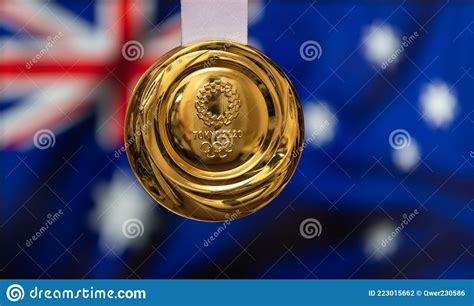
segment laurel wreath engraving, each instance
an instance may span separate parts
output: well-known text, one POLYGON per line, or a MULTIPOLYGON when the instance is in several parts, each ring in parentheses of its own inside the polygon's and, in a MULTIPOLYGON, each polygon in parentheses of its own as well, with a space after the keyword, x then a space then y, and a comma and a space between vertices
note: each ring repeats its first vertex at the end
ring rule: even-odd
POLYGON ((230 82, 221 82, 221 80, 216 80, 206 83, 198 92, 196 98, 195 107, 197 111, 197 116, 208 126, 217 129, 225 125, 229 125, 238 116, 240 107, 240 100, 238 94, 230 82), (213 95, 217 95, 218 94, 223 94, 227 99, 227 106, 225 110, 222 114, 214 114, 208 110, 208 106, 209 102, 213 95))

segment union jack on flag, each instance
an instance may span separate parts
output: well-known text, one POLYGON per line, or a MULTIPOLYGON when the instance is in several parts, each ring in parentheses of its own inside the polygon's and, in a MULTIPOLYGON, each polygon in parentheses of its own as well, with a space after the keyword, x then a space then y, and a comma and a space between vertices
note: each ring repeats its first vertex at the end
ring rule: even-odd
POLYGON ((127 98, 139 76, 158 58, 165 52, 178 45, 180 41, 180 29, 177 5, 169 12, 169 16, 158 24, 153 22, 157 4, 153 1, 139 0, 109 1, 105 0, 90 3, 79 1, 83 6, 78 14, 61 4, 38 1, 3 1, 0 7, 0 21, 9 30, 11 35, 1 37, 0 87, 2 92, 2 100, 10 101, 0 115, 2 126, 0 148, 29 148, 34 144, 34 134, 41 130, 47 129, 56 135, 68 129, 94 108, 101 114, 96 127, 97 136, 101 144, 108 148, 117 147, 122 141, 123 123, 127 98))

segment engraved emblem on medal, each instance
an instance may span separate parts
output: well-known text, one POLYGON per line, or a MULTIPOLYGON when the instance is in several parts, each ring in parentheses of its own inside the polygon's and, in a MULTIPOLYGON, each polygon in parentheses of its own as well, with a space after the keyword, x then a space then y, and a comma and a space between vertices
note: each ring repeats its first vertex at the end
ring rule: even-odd
POLYGON ((203 139, 200 149, 208 158, 217 157, 222 158, 232 151, 234 141, 234 137, 242 138, 243 134, 242 130, 231 130, 223 128, 229 125, 239 114, 240 102, 238 94, 229 82, 223 83, 218 79, 204 85, 197 93, 195 105, 198 118, 202 120, 211 130, 192 131, 196 138, 203 139), (226 100, 226 107, 224 112, 220 114, 214 114, 210 111, 209 106, 211 99, 215 99, 221 97, 226 100))

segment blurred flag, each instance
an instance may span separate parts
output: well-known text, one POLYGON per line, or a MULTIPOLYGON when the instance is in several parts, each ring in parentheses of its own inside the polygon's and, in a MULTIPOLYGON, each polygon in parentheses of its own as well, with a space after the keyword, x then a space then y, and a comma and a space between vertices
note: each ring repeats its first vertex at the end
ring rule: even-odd
POLYGON ((123 148, 123 124, 127 99, 140 75, 165 52, 180 44, 179 1, 126 0, 110 1, 26 1, 2 0, 0 4, 0 278, 36 277, 77 278, 151 277, 160 278, 393 278, 473 278, 474 239, 473 130, 473 79, 474 5, 463 1, 437 1, 432 4, 413 2, 356 3, 351 1, 251 1, 249 8, 249 42, 277 62, 291 79, 302 102, 305 115, 306 138, 301 162, 290 184, 265 210, 244 219, 220 224, 195 222, 175 216, 151 201, 131 174, 123 148))

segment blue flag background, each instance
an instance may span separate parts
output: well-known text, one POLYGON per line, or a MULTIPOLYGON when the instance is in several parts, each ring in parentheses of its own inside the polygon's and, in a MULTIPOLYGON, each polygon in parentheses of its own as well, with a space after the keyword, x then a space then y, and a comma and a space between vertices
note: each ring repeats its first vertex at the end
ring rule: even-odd
POLYGON ((284 69, 296 88, 305 112, 306 140, 300 164, 288 187, 264 210, 243 219, 225 223, 204 223, 183 219, 154 204, 134 178, 121 147, 125 104, 137 78, 153 61, 180 42, 179 1, 80 1, 22 2, 6 0, 0 10, 0 178, 0 278, 402 278, 474 278, 474 114, 474 58, 474 3, 462 1, 251 1, 249 11, 249 43, 265 53, 284 69), (125 48, 130 41, 137 48, 138 56, 125 48))

